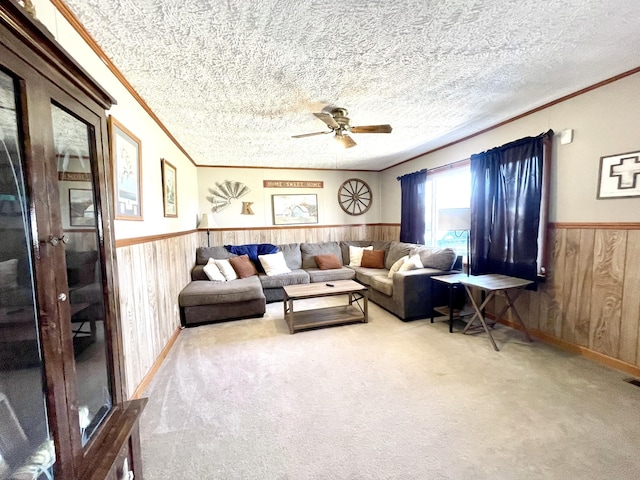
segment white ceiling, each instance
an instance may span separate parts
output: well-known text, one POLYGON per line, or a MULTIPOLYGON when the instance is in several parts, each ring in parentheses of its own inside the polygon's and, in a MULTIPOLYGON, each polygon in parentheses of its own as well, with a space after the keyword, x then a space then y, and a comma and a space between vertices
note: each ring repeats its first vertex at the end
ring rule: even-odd
POLYGON ((350 1, 312 0, 64 0, 90 34, 198 165, 328 168, 381 170, 640 65, 640 0, 354 0, 350 1), (328 130, 313 114, 330 105, 347 108, 352 125, 392 124, 392 134, 352 134, 358 145, 345 151, 328 134, 293 140, 292 135, 328 130))

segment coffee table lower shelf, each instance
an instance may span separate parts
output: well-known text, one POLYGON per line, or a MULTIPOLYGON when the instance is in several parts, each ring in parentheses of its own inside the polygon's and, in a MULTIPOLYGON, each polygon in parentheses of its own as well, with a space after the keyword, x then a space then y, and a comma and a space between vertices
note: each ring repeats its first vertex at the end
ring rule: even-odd
POLYGON ((285 318, 291 334, 297 331, 320 327, 360 322, 363 323, 368 323, 361 310, 353 305, 345 305, 343 306, 338 306, 321 308, 310 310, 291 312, 285 313, 285 318))

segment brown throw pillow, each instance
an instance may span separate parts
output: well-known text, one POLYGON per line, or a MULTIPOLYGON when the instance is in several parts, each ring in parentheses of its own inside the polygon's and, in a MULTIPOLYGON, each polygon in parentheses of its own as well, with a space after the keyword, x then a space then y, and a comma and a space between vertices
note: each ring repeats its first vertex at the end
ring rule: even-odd
POLYGON ((336 255, 332 254, 324 254, 320 255, 316 255, 314 258, 320 270, 335 269, 339 269, 343 266, 340 261, 336 255))
POLYGON ((384 257, 385 253, 384 250, 364 250, 361 262, 361 267, 381 269, 384 269, 384 257))
POLYGON ((246 278, 258 274, 257 270, 255 266, 249 258, 247 254, 239 256, 230 258, 229 261, 239 278, 246 278))

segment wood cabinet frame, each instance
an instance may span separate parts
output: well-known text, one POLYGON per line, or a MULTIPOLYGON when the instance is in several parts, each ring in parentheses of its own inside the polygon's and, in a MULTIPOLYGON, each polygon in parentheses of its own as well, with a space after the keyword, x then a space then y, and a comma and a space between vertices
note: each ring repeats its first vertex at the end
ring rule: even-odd
POLYGON ((125 456, 137 479, 142 479, 138 421, 147 399, 126 402, 117 282, 116 254, 113 227, 113 182, 109 159, 109 145, 105 111, 117 102, 101 87, 62 49, 44 26, 29 16, 17 2, 11 0, 0 4, 0 68, 19 78, 19 105, 23 143, 23 156, 30 210, 36 219, 32 242, 36 298, 45 378, 44 382, 48 419, 56 450, 55 479, 115 479, 121 476, 121 461, 125 456), (51 102, 57 103, 90 125, 94 161, 92 165, 95 183, 96 209, 100 209, 102 222, 98 224, 98 246, 102 261, 102 287, 105 304, 105 337, 108 352, 107 357, 113 408, 86 445, 82 446, 78 419, 71 329, 69 303, 58 300, 58 286, 67 282, 63 254, 47 241, 53 236, 61 237, 63 233, 54 230, 62 223, 58 212, 48 206, 59 204, 58 190, 50 187, 57 177, 52 131, 51 102))

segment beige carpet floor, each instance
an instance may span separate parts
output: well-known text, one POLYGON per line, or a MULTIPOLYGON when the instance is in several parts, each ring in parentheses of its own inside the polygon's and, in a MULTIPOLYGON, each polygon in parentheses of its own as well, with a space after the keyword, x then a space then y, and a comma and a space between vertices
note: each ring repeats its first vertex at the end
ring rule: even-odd
MULTIPOLYGON (((281 303, 269 304, 266 317, 184 329, 146 392, 149 402, 140 423, 145 480, 188 479, 640 479, 640 388, 624 381, 629 376, 537 341, 528 344, 521 333, 499 324, 494 333, 501 351, 495 352, 484 334, 462 335, 460 325, 451 335, 445 322, 430 323, 428 319, 405 323, 371 303, 369 323, 325 328, 290 335, 283 319, 281 303)), ((327 300, 309 300, 306 308, 327 300)))

